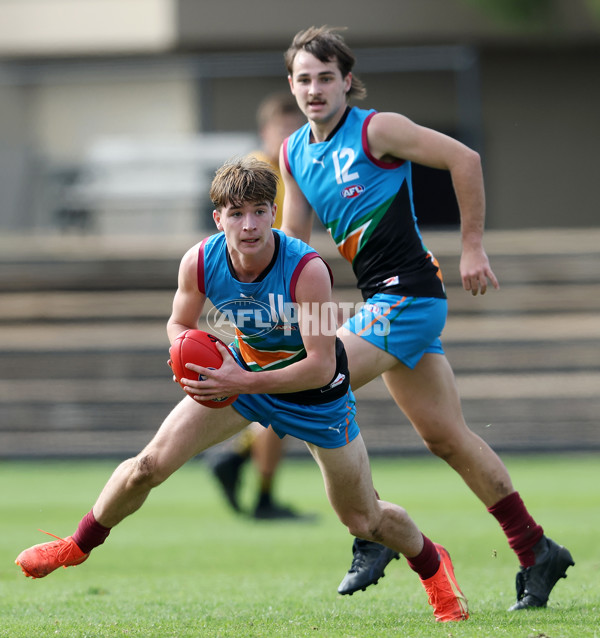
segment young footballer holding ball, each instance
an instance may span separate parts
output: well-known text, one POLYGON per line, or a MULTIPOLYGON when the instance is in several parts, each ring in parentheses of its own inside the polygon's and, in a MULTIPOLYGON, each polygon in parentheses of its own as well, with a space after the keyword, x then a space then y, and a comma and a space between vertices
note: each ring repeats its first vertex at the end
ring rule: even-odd
POLYGON ((335 334, 336 319, 331 308, 331 278, 328 266, 310 246, 273 229, 277 177, 269 165, 254 158, 243 158, 223 165, 214 178, 210 193, 215 209, 213 214, 218 232, 191 248, 182 259, 172 313, 166 330, 172 343, 183 330, 196 328, 207 298, 234 318, 236 323, 235 358, 219 343, 223 364, 216 370, 187 363, 191 376, 184 385, 188 395, 169 414, 149 444, 135 457, 122 462, 111 476, 89 513, 83 517, 73 535, 26 549, 15 559, 27 577, 42 578, 61 566, 75 566, 85 561, 93 549, 103 543, 113 527, 140 508, 151 491, 197 454, 255 422, 271 427, 280 437, 289 434, 305 441, 321 470, 330 503, 343 524, 356 536, 386 544, 392 551, 402 553, 421 580, 437 621, 458 621, 468 618, 467 602, 456 581, 448 551, 422 534, 403 508, 379 499, 374 489, 366 449, 355 420, 355 401, 350 387, 344 346, 335 334), (216 410, 196 402, 240 394, 228 407, 216 410), (328 308, 328 313, 316 321, 310 314, 328 308))

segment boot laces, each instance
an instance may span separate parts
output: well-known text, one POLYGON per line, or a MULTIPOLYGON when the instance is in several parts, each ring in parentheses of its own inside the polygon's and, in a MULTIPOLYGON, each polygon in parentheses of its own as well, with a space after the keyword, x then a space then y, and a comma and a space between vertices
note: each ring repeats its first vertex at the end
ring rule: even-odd
POLYGON ((71 543, 65 539, 44 530, 41 529, 37 530, 56 539, 56 541, 42 548, 45 554, 55 549, 58 544, 58 549, 56 552, 57 561, 61 564, 65 563, 69 558, 71 547, 71 543))

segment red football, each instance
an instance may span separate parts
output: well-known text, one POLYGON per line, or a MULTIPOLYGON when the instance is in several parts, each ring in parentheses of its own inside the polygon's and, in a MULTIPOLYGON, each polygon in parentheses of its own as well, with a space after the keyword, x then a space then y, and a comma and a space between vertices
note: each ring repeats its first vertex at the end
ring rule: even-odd
MULTIPOLYGON (((217 369, 222 365, 222 357, 215 344, 218 342, 227 347, 222 341, 213 335, 197 329, 189 329, 177 336, 169 351, 170 355, 172 370, 177 380, 181 384, 181 378, 193 379, 196 373, 185 367, 185 363, 193 363, 203 367, 217 369)), ((210 408, 222 408, 228 406, 236 400, 238 395, 224 397, 207 401, 197 401, 210 408)), ((199 380, 203 380, 200 374, 199 380)))

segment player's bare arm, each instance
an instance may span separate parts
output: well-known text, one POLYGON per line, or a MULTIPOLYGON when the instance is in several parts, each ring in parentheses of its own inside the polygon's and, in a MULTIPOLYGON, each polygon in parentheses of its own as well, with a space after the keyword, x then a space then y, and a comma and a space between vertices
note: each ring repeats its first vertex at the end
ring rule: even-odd
POLYGON ((336 365, 335 352, 335 317, 331 311, 329 317, 321 317, 321 308, 330 309, 325 304, 331 301, 331 280, 326 266, 321 259, 313 259, 307 263, 299 277, 296 288, 296 298, 299 310, 298 325, 301 332, 306 352, 305 358, 284 368, 272 371, 250 372, 243 369, 236 363, 226 349, 217 345, 223 357, 223 365, 216 371, 189 363, 187 368, 206 377, 202 382, 190 380, 186 385, 186 390, 202 400, 237 394, 272 394, 294 392, 321 387, 330 382, 334 374, 336 365))
POLYGON ((455 139, 433 130, 416 124, 406 117, 396 113, 378 113, 370 121, 368 131, 368 143, 372 154, 379 159, 400 158, 433 168, 449 170, 459 207, 461 220, 462 252, 460 267, 463 288, 474 295, 486 292, 488 279, 496 289, 499 285, 483 247, 483 237, 485 218, 485 194, 481 161, 479 154, 455 139))
POLYGON ((171 315, 167 323, 167 333, 171 344, 180 333, 188 329, 196 329, 203 309, 206 298, 198 289, 197 279, 198 243, 186 252, 181 261, 178 276, 178 287, 174 297, 171 315))
POLYGON ((288 171, 286 166, 282 147, 280 151, 280 155, 279 164, 285 190, 285 195, 283 205, 281 230, 289 236, 298 238, 309 244, 312 229, 313 217, 313 212, 311 207, 292 175, 288 171))

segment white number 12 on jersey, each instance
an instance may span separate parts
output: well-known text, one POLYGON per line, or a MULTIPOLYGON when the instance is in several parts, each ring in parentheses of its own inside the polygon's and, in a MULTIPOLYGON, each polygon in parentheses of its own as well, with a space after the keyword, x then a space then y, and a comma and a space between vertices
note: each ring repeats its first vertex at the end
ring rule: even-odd
POLYGON ((337 183, 340 184, 357 179, 359 176, 358 172, 349 173, 350 169, 355 157, 355 153, 353 149, 349 148, 344 148, 340 151, 333 151, 332 156, 335 169, 337 183), (342 169, 340 165, 340 159, 344 158, 347 158, 342 169))

